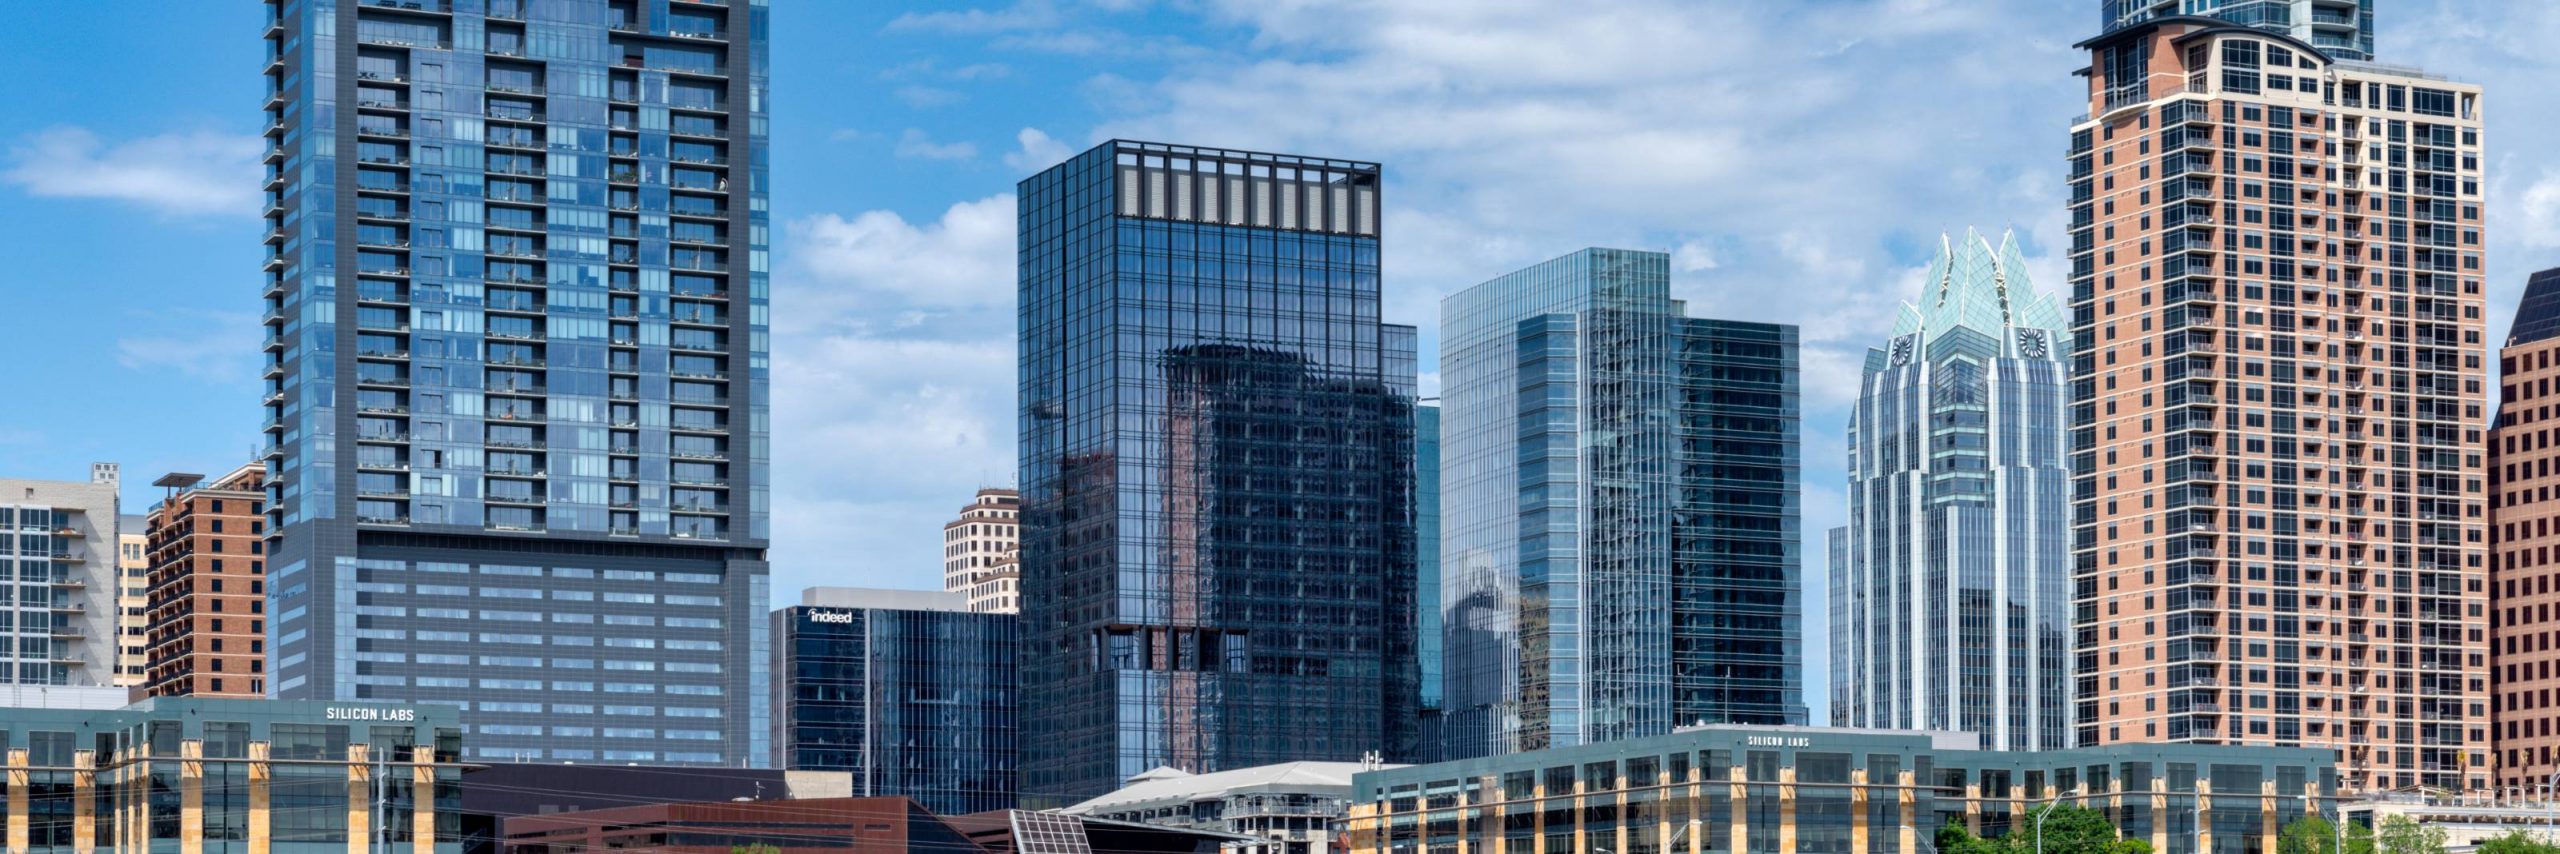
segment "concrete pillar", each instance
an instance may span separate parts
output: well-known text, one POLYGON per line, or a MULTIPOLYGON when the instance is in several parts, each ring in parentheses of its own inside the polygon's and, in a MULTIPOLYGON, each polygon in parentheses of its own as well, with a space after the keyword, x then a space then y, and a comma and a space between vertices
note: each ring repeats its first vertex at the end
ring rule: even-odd
POLYGON ((267 742, 251 742, 248 752, 249 799, 248 838, 248 854, 270 854, 272 841, 271 813, 271 792, 272 768, 270 764, 271 748, 267 742))
POLYGON ((1852 768, 1851 808, 1853 812, 1852 835, 1852 851, 1871 851, 1869 820, 1869 782, 1868 770, 1861 768, 1852 768))
MULTIPOLYGON (((204 839, 204 777, 203 746, 201 740, 185 740, 180 743, 181 835, 181 854, 202 854, 204 839)), ((144 827, 148 827, 146 814, 144 827)))
POLYGON ((96 814, 95 789, 97 784, 96 753, 90 750, 74 751, 74 798, 73 809, 74 831, 72 846, 75 854, 92 854, 96 849, 97 818, 96 814))
POLYGON ((434 854, 437 842, 436 823, 437 816, 436 807, 437 781, 433 746, 421 745, 413 748, 412 762, 418 763, 412 768, 413 838, 413 851, 417 854, 434 854))
MULTIPOLYGON (((1898 830, 1901 841, 1900 851, 1904 854, 1911 854, 1918 851, 1919 817, 1917 806, 1916 773, 1911 768, 1898 771, 1897 781, 1900 786, 1897 794, 1900 810, 1901 826, 1898 830)), ((1935 829, 1931 828, 1927 830, 1934 835, 1935 829)))
POLYGON ((346 757, 347 762, 346 797, 348 812, 347 854, 366 854, 373 837, 372 810, 374 804, 373 779, 369 743, 358 742, 347 745, 346 757))
POLYGON ((29 752, 25 750, 9 750, 8 755, 8 798, 9 806, 7 846, 10 854, 24 854, 30 849, 30 791, 29 752))
POLYGON ((1749 831, 1747 819, 1747 804, 1746 765, 1731 765, 1727 770, 1731 827, 1729 838, 1732 852, 1749 852, 1749 831))
POLYGON ((1797 851, 1796 824, 1797 789, 1795 785, 1796 771, 1793 767, 1782 767, 1779 771, 1780 812, 1779 845, 1780 854, 1793 854, 1797 851))

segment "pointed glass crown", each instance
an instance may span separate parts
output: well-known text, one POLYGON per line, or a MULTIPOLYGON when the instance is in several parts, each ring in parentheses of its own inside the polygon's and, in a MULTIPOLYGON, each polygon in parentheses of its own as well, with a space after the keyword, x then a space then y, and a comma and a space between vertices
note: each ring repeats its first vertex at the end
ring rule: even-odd
POLYGON ((1920 303, 1904 302, 1892 332, 1894 338, 1918 332, 1924 343, 1962 326, 1999 341, 2007 328, 2045 329, 2059 350, 2064 340, 2064 314, 2052 296, 2036 292, 2027 278, 2027 268, 2013 235, 2005 232, 1998 248, 1970 228, 1959 242, 1942 235, 1941 251, 1931 263, 1920 303))

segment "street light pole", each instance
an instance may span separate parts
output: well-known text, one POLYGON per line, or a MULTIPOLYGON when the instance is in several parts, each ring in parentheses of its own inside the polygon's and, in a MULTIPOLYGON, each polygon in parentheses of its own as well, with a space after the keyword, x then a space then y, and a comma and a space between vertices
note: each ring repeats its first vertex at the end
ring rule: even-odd
POLYGON ((2560 787, 2560 769, 2556 769, 2546 782, 2545 793, 2546 817, 2546 842, 2554 836, 2555 787, 2560 787))
POLYGON ((2045 819, 2049 815, 2053 805, 2049 803, 2037 812, 2034 824, 2034 833, 2036 854, 2043 854, 2041 827, 2045 819))

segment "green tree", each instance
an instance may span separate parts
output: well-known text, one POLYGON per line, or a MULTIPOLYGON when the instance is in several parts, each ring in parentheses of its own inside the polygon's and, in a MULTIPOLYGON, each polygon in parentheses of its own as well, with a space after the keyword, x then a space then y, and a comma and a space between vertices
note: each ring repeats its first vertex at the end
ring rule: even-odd
POLYGON ((2118 831, 2099 810, 2065 804, 2052 804, 2033 810, 2015 822, 2007 836, 1986 840, 1974 836, 1959 823, 1952 822, 1937 833, 1938 849, 1942 854, 2031 854, 2038 851, 2038 818, 2041 814, 2041 850, 2047 854, 2150 854, 2152 849, 2147 841, 2118 838, 2118 831))
POLYGON ((2508 835, 2481 843, 2476 850, 2481 854, 2560 854, 2560 846, 2540 839, 2519 829, 2511 831, 2508 835))
POLYGON ((2383 854, 2446 854, 2447 836, 2442 828, 2423 825, 2405 816, 2395 815, 2384 820, 2376 833, 2379 851, 2383 854))
MULTIPOLYGON (((2337 826, 2319 815, 2307 815, 2285 826, 2280 832, 2278 854, 2342 854, 2337 849, 2340 836, 2337 826)), ((2373 843, 2370 831, 2359 825, 2349 825, 2344 836, 2346 845, 2344 854, 2373 854, 2373 843)))

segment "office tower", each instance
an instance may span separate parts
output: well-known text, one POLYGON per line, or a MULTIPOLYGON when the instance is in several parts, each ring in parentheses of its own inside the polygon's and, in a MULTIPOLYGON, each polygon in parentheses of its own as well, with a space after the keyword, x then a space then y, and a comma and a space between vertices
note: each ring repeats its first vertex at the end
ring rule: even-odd
POLYGON ((250 462, 206 484, 203 475, 173 472, 152 482, 168 491, 144 519, 149 549, 147 665, 137 697, 193 696, 255 698, 266 696, 266 583, 264 463, 250 462))
POLYGON ((92 463, 88 482, 0 478, 0 576, 18 579, 17 595, 0 600, 0 685, 114 686, 122 636, 118 607, 119 552, 118 507, 120 471, 115 463, 92 463))
POLYGON ((271 694, 286 699, 407 701, 462 706, 470 758, 729 765, 767 761, 767 273, 765 0, 271 0, 267 5, 267 393, 271 694))
POLYGON ((2110 31, 2159 18, 2183 15, 2209 17, 2289 36, 2314 47, 2332 59, 2354 61, 2373 59, 2374 0, 2101 0, 2102 29, 2110 31))
POLYGON ((2072 423, 2077 744, 2183 741, 2335 747, 2351 790, 2475 789, 2485 786, 2488 712, 2484 515, 2479 88, 2395 67, 2333 62, 2302 41, 2209 18, 2161 17, 2088 40, 2090 114, 2073 125, 2070 157, 2072 423))
MULTIPOLYGON (((1427 717, 1434 718, 1442 703, 1442 642, 1441 638, 1439 536, 1440 514, 1440 446, 1441 412, 1437 400, 1423 400, 1414 407, 1414 522, 1416 546, 1416 585, 1415 606, 1420 705, 1427 717)), ((1431 749, 1425 738, 1424 750, 1431 749)))
POLYGON ((1020 183, 1020 270, 1026 799, 1057 807, 1116 789, 1129 777, 1163 765, 1194 774, 1297 760, 1350 761, 1371 753, 1400 758, 1413 749, 1419 680, 1414 637, 1413 425, 1415 329, 1380 323, 1378 164, 1113 140, 1020 183))
POLYGON ((1905 303, 1885 344, 1867 352, 1847 435, 1847 525, 1830 530, 1831 720, 1834 726, 1971 731, 1991 750, 2048 750, 2070 746, 2068 473, 2065 451, 2064 381, 2070 340, 2058 301, 2034 290, 2016 242, 2007 235, 1998 247, 1969 231, 1960 242, 1943 239, 1917 304, 1905 303))
POLYGON ((1696 723, 1803 724, 1799 567, 1800 483, 1797 330, 1791 326, 1689 318, 1670 292, 1668 255, 1593 247, 1514 272, 1451 295, 1442 301, 1442 567, 1444 728, 1450 757, 1502 754, 1663 734, 1696 723))
POLYGON ((774 691, 774 765, 790 770, 852 771, 855 794, 911 797, 936 814, 955 814, 1014 808, 1017 784, 1017 657, 1022 646, 1015 614, 971 613, 964 593, 820 587, 804 590, 801 604, 772 611, 774 691))
POLYGON ((148 628, 149 559, 146 516, 120 513, 117 526, 117 601, 118 647, 114 686, 137 687, 143 683, 148 663, 148 628))
POLYGON ((2560 446, 2553 442, 2555 378, 2560 372, 2560 267, 2532 274, 2499 357, 2499 406, 2489 437, 2490 515, 2490 676, 2493 683, 2492 760, 2496 787, 2533 791, 2560 772, 2552 721, 2560 712, 2550 696, 2560 681, 2552 672, 2557 655, 2547 639, 2555 623, 2555 545, 2560 545, 2560 498, 2554 498, 2555 460, 2560 460, 2560 446))
POLYGON ((1011 489, 980 488, 972 502, 961 510, 960 517, 944 525, 946 590, 967 596, 969 610, 984 613, 1017 613, 1019 606, 1019 569, 1017 561, 1020 506, 1019 492, 1011 489))

